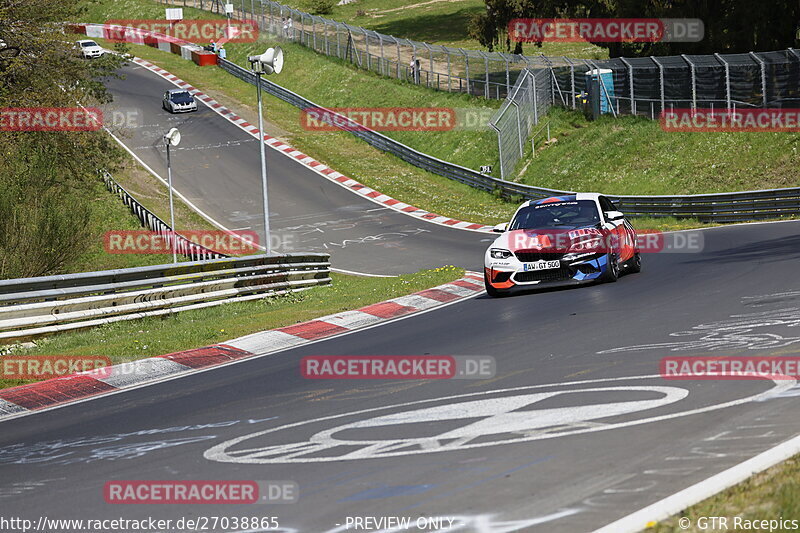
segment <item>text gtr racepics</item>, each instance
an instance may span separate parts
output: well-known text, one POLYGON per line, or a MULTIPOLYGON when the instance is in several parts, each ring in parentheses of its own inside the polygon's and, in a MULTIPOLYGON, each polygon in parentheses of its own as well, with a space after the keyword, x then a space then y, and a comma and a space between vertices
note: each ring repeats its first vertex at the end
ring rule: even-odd
POLYGON ((579 284, 596 281, 615 282, 622 272, 640 272, 641 259, 635 230, 610 200, 602 195, 586 193, 525 202, 516 212, 510 223, 495 226, 494 231, 501 233, 485 253, 485 286, 489 296, 499 296, 514 291, 546 286, 579 284))

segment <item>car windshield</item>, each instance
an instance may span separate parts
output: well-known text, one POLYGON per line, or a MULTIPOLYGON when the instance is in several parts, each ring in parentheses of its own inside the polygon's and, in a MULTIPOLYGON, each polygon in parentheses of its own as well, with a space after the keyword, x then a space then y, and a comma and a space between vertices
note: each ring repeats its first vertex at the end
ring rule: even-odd
POLYGON ((600 222, 597 208, 595 202, 591 200, 573 200, 571 201, 561 201, 529 206, 520 210, 510 224, 509 230, 566 227, 573 228, 593 226, 600 222))
POLYGON ((180 103, 189 103, 193 101, 192 97, 189 93, 184 91, 184 92, 171 93, 170 97, 173 102, 180 103))
POLYGON ((95 42, 91 41, 85 41, 87 42, 82 42, 81 45, 83 47, 94 47, 98 46, 95 42))

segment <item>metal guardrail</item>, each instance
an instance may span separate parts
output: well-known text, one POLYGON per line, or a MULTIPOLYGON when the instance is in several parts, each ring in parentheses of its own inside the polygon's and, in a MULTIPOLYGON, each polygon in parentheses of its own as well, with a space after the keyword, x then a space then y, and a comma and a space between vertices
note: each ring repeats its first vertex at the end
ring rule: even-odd
POLYGON ((205 247, 197 243, 192 242, 179 234, 175 233, 169 225, 145 207, 121 186, 113 178, 107 171, 101 171, 102 177, 108 190, 113 194, 117 195, 139 220, 143 226, 155 232, 167 240, 175 238, 177 252, 193 261, 227 258, 228 256, 205 247))
POLYGON ((174 313, 186 310, 210 307, 225 303, 262 298, 266 295, 302 290, 331 283, 329 254, 310 253, 275 256, 253 256, 181 263, 42 277, 0 280, 0 341, 19 341, 42 335, 90 327, 113 322, 174 313))
MULTIPOLYGON (((758 220, 800 215, 800 187, 794 188, 711 194, 650 196, 630 196, 608 195, 628 216, 695 218, 706 221, 727 222, 758 220)), ((524 199, 537 199, 567 194, 576 192, 536 187, 503 180, 425 154, 380 133, 361 127, 346 130, 376 148, 390 153, 419 168, 486 191, 498 191, 505 197, 520 197, 524 199)), ((325 108, 262 77, 261 82, 264 91, 300 109, 318 109, 325 108)), ((256 76, 246 69, 228 60, 219 60, 218 65, 231 74, 251 84, 256 85, 256 76)), ((331 112, 330 116, 338 116, 338 121, 328 120, 329 125, 349 124, 349 118, 331 112)))

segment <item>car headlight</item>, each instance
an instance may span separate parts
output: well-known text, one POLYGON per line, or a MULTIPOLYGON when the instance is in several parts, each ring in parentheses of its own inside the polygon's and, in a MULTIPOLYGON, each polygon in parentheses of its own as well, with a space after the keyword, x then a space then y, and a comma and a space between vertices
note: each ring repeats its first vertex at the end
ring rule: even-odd
POLYGON ((496 259, 505 259, 510 258, 512 254, 509 250, 501 249, 490 249, 490 254, 491 258, 496 259))

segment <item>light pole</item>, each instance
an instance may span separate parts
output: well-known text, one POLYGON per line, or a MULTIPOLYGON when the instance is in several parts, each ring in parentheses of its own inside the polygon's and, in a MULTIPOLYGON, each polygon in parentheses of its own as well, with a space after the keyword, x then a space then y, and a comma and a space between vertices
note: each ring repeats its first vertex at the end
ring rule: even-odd
POLYGON ((252 71, 257 77, 257 92, 259 127, 259 139, 263 196, 264 235, 265 235, 264 245, 265 253, 269 256, 270 248, 270 232, 268 210, 268 200, 267 177, 262 109, 262 101, 261 78, 263 74, 281 73, 283 63, 283 53, 280 47, 266 49, 265 53, 260 55, 248 56, 252 71))
POLYGON ((171 246, 173 254, 173 263, 177 263, 176 237, 176 233, 174 215, 173 192, 171 167, 170 146, 178 146, 181 139, 181 135, 177 128, 172 128, 164 137, 167 153, 168 179, 170 218, 171 233, 170 238, 171 246))

